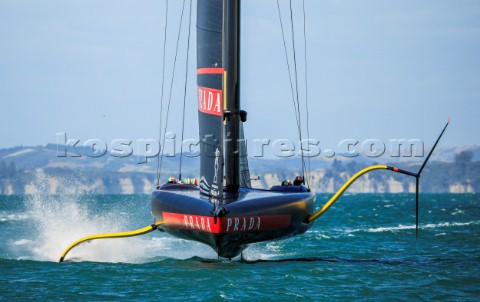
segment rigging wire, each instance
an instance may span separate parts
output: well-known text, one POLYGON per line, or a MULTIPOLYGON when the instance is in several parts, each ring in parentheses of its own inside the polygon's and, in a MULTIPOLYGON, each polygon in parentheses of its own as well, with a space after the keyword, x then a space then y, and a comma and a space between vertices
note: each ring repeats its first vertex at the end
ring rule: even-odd
POLYGON ((295 36, 293 16, 292 1, 293 0, 289 0, 290 16, 292 36, 292 44, 293 52, 295 83, 296 95, 296 99, 298 111, 299 129, 299 133, 300 147, 302 163, 302 174, 304 181, 305 179, 305 168, 306 170, 303 148, 302 134, 301 123, 301 112, 299 98, 298 85, 298 81, 297 62, 296 57, 295 36))
MULTIPOLYGON (((293 87, 292 74, 290 64, 288 56, 288 52, 285 39, 285 33, 281 13, 280 5, 278 0, 277 1, 277 6, 279 17, 285 54, 285 58, 287 65, 289 75, 289 79, 292 96, 292 102, 294 106, 295 110, 295 114, 297 125, 299 137, 301 145, 302 167, 302 172, 305 176, 305 163, 303 153, 302 143, 301 126, 301 122, 300 107, 298 99, 298 84, 296 70, 296 60, 294 60, 295 66, 295 77, 296 81, 295 84, 296 88, 293 87), (296 91, 296 97, 295 99, 295 89, 296 91)), ((291 5, 291 0, 290 1, 290 14, 292 26, 292 40, 294 40, 294 36, 293 29, 294 31, 293 22, 293 17, 291 5)), ((293 47, 294 57, 295 59, 295 47, 293 47)))
POLYGON ((295 116, 297 124, 297 128, 299 124, 299 123, 297 111, 298 111, 297 105, 295 101, 295 97, 292 79, 291 74, 290 62, 289 62, 287 46, 286 45, 284 29, 283 24, 279 2, 278 0, 277 1, 277 5, 280 23, 281 28, 282 32, 283 46, 284 46, 285 58, 287 65, 288 72, 291 91, 292 97, 292 101, 295 111, 295 116))
POLYGON ((308 73, 307 50, 307 43, 306 24, 305 1, 306 0, 302 0, 303 16, 303 23, 304 45, 304 68, 305 76, 304 74, 305 80, 305 96, 306 118, 307 141, 308 150, 307 150, 309 154, 308 159, 307 180, 307 188, 310 184, 311 171, 311 167, 310 142, 309 120, 308 95, 308 73))
MULTIPOLYGON (((169 96, 168 101, 165 126, 163 134, 163 138, 161 146, 164 146, 165 142, 165 137, 167 129, 169 117, 169 113, 170 109, 172 95, 173 85, 175 77, 176 65, 178 54, 179 45, 184 14, 185 8, 185 0, 183 0, 183 4, 181 14, 179 25, 179 28, 177 38, 175 54, 174 59, 172 76, 170 84, 169 96)), ((161 148, 160 157, 159 170, 158 175, 161 175, 162 166, 163 162, 164 148, 161 148)))
POLYGON ((298 111, 297 105, 295 102, 295 98, 293 84, 291 74, 291 70, 289 61, 288 56, 288 52, 285 39, 285 36, 283 24, 279 2, 279 0, 277 0, 277 6, 278 10, 279 18, 282 34, 283 43, 285 55, 285 60, 286 60, 289 78, 290 85, 292 96, 292 100, 295 111, 295 114, 297 125, 298 128, 299 123, 297 111, 298 111))
MULTIPOLYGON (((162 135, 161 137, 162 131, 162 124, 163 106, 165 75, 165 69, 166 47, 167 36, 168 18, 168 0, 166 0, 165 15, 164 36, 163 47, 163 51, 162 74, 161 97, 160 107, 160 111, 159 132, 159 142, 161 141, 162 135)), ((159 186, 160 176, 160 151, 157 155, 157 167, 156 172, 157 176, 156 181, 156 186, 158 187, 159 186)), ((161 149, 164 146, 160 146, 161 149)))
POLYGON ((187 45, 187 49, 185 75, 184 96, 183 101, 183 105, 182 126, 181 142, 180 153, 179 174, 179 178, 181 181, 182 177, 182 167, 183 151, 183 147, 185 119, 186 96, 187 92, 188 76, 189 56, 190 42, 191 33, 192 13, 192 0, 190 0, 189 15, 189 25, 188 30, 187 45))

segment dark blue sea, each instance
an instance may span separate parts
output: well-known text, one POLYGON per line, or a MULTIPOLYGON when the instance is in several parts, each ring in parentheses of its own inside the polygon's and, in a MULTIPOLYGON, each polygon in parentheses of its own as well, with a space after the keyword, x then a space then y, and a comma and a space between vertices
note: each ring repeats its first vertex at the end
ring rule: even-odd
MULTIPOLYGON (((69 254, 65 263, 56 262, 64 249, 78 238, 93 234, 137 229, 152 224, 149 195, 57 195, 37 194, 30 196, 0 196, 0 300, 11 301, 23 300, 48 301, 94 300, 107 301, 127 300, 152 301, 165 300, 198 301, 249 300, 259 301, 274 300, 335 300, 416 301, 420 300, 453 301, 480 301, 480 197, 473 194, 421 194, 419 240, 415 238, 415 213, 414 194, 357 194, 344 196, 305 234, 294 238, 251 246, 244 254, 245 259, 219 260, 214 252, 202 244, 173 238, 159 231, 135 238, 99 240, 81 245, 69 254)), ((319 207, 329 198, 330 194, 319 194, 316 203, 319 207)))

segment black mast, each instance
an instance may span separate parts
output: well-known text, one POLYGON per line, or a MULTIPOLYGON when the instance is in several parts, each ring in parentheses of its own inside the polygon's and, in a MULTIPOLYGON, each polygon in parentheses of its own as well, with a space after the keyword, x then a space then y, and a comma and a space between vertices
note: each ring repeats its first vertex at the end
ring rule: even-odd
POLYGON ((240 185, 239 150, 240 124, 240 119, 244 120, 245 113, 240 114, 240 21, 240 0, 223 0, 223 65, 225 70, 224 79, 224 93, 225 103, 224 107, 225 131, 225 183, 224 192, 229 193, 237 193, 239 189, 240 185))

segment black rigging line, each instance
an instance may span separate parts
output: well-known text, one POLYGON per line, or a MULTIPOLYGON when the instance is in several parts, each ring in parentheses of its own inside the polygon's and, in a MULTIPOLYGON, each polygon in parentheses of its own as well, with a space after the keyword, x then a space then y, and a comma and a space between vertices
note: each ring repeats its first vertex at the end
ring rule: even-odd
POLYGON ((304 44, 304 57, 305 79, 305 97, 306 115, 307 141, 308 150, 309 154, 308 158, 307 181, 307 185, 309 188, 311 173, 311 164, 310 143, 309 121, 308 94, 308 73, 307 50, 307 45, 306 24, 305 1, 306 0, 302 0, 303 16, 303 22, 304 44))
MULTIPOLYGON (((167 129, 169 116, 169 112, 170 108, 172 95, 173 85, 175 77, 176 64, 178 55, 179 44, 181 33, 182 26, 185 7, 185 0, 183 0, 183 3, 178 32, 176 46, 173 68, 172 76, 170 85, 169 96, 166 115, 166 119, 164 131, 163 136, 163 140, 161 145, 162 147, 165 143, 165 137, 167 129)), ((159 174, 160 176, 162 168, 163 160, 164 148, 161 149, 159 174)))
MULTIPOLYGON (((289 75, 290 86, 292 95, 292 102, 294 106, 295 110, 295 115, 297 124, 297 128, 299 136, 301 147, 302 165, 302 169, 303 177, 305 174, 305 163, 303 154, 301 128, 301 122, 300 107, 298 99, 298 80, 296 83, 297 98, 295 98, 295 91, 293 87, 291 71, 286 43, 285 39, 285 35, 279 2, 279 0, 277 0, 277 6, 279 17, 282 32, 282 36, 285 54, 286 61, 289 75)), ((294 39, 293 32, 293 19, 291 5, 291 0, 290 3, 290 7, 292 27, 292 39, 294 39)), ((297 80, 296 67, 296 59, 295 62, 295 77, 297 80)), ((295 46, 293 49, 295 57, 295 46)))
POLYGON ((280 25, 281 25, 283 44, 285 53, 285 57, 287 65, 289 77, 290 86, 292 95, 292 100, 295 111, 295 114, 297 125, 299 124, 297 110, 298 112, 297 106, 295 102, 295 98, 293 85, 291 75, 291 70, 288 57, 288 52, 285 39, 285 36, 283 24, 279 2, 279 0, 277 0, 277 5, 279 17, 280 25))
POLYGON ((292 0, 289 1, 290 7, 290 19, 291 23, 292 39, 293 54, 294 64, 295 78, 296 100, 298 109, 299 131, 300 147, 302 162, 302 174, 304 180, 305 178, 305 171, 306 169, 304 156, 303 149, 302 135, 301 122, 301 113, 299 100, 298 85, 298 78, 297 67, 296 54, 295 41, 294 28, 293 15, 292 4, 292 0))
POLYGON ((189 54, 190 44, 192 13, 192 0, 190 0, 189 15, 189 22, 187 44, 186 66, 185 73, 185 82, 184 91, 183 106, 182 127, 181 142, 180 153, 179 174, 179 180, 183 179, 182 178, 182 168, 183 150, 184 130, 185 122, 185 118, 186 96, 187 92, 188 76, 189 54))
POLYGON ((298 110, 301 108, 297 108, 297 104, 295 101, 295 94, 292 81, 291 70, 289 61, 288 56, 288 52, 285 39, 285 35, 281 13, 279 2, 279 0, 277 0, 277 6, 281 28, 282 34, 283 44, 285 53, 285 57, 288 71, 290 85, 292 97, 292 101, 295 111, 295 116, 298 130, 300 131, 300 123, 298 115, 298 110))
MULTIPOLYGON (((165 75, 165 69, 166 47, 167 36, 168 18, 168 0, 166 0, 165 17, 164 36, 163 51, 162 74, 161 97, 160 110, 159 133, 159 141, 161 141, 162 135, 161 137, 162 131, 162 124, 163 106, 165 75)), ((157 188, 159 186, 160 176, 160 151, 157 155, 157 177, 156 184, 157 188)), ((163 149, 163 145, 159 147, 163 149)))

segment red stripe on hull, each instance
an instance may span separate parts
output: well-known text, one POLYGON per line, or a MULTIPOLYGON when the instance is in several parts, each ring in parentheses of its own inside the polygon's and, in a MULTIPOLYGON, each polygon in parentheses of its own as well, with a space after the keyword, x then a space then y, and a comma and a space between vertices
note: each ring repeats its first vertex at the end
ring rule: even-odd
POLYGON ((217 217, 217 223, 215 223, 214 217, 208 216, 203 216, 165 212, 163 212, 163 219, 166 226, 170 227, 202 232, 212 233, 216 234, 225 233, 254 232, 258 232, 276 230, 282 230, 288 228, 291 222, 291 215, 280 215, 258 216, 223 217, 217 217))

